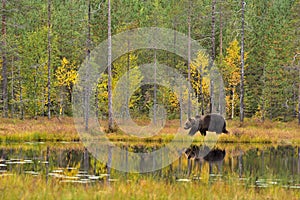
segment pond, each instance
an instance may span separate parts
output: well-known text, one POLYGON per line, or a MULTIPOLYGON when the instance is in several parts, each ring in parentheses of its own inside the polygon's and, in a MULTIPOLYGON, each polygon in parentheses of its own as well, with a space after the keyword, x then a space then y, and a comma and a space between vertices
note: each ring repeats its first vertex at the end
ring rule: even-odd
MULTIPOLYGON (((208 182, 221 181, 227 183, 234 181, 246 186, 261 188, 276 186, 293 189, 300 190, 300 147, 289 145, 279 145, 275 146, 271 145, 235 144, 217 144, 213 149, 206 146, 194 144, 186 148, 181 152, 181 156, 169 165, 160 169, 156 166, 156 170, 141 174, 138 176, 150 176, 156 179, 164 179, 169 182, 175 184, 180 184, 180 182, 199 182, 204 181, 208 182)), ((118 170, 107 168, 108 164, 102 161, 95 159, 81 143, 71 143, 61 142, 59 143, 33 143, 11 144, 3 144, 0 147, 0 176, 9 176, 13 174, 28 174, 28 176, 44 176, 46 181, 51 178, 57 179, 61 182, 67 182, 77 184, 94 184, 106 182, 129 180, 136 176, 136 173, 130 172, 126 173, 118 170)), ((148 152, 154 149, 159 149, 163 144, 153 144, 149 143, 141 144, 132 144, 129 146, 122 144, 120 146, 126 147, 128 151, 137 152, 148 152)), ((138 168, 142 168, 146 165, 159 165, 158 160, 146 158, 138 160, 136 163, 125 154, 121 158, 125 167, 133 163, 138 168)), ((116 158, 113 154, 110 159, 114 160, 116 158)))

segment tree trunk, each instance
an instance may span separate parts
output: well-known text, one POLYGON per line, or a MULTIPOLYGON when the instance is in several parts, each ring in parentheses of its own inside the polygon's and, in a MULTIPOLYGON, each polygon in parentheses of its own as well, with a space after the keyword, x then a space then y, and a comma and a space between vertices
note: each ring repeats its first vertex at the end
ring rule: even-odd
POLYGON ((47 114, 49 120, 51 117, 51 111, 50 113, 51 105, 51 97, 50 99, 51 91, 50 93, 51 85, 51 0, 48 0, 48 49, 48 61, 47 65, 48 71, 48 80, 47 84, 48 90, 48 104, 47 102, 48 108, 48 112, 47 114))
POLYGON ((98 93, 99 95, 98 86, 98 82, 97 82, 95 94, 95 111, 96 119, 99 119, 99 102, 98 93))
MULTIPOLYGON (((180 86, 179 102, 180 110, 180 114, 179 112, 180 118, 180 127, 182 127, 183 123, 183 110, 182 97, 183 99, 182 95, 183 97, 182 91, 182 87, 180 86)), ((174 66, 176 66, 176 40, 177 36, 176 32, 177 34, 176 29, 176 19, 175 17, 173 26, 174 30, 174 59, 173 57, 174 66)), ((174 78, 176 78, 175 76, 174 78)))
POLYGON ((112 54, 111 49, 112 51, 111 31, 111 4, 110 0, 108 0, 108 131, 111 132, 113 131, 113 122, 112 103, 112 62, 112 54))
POLYGON ((8 116, 8 95, 7 86, 8 82, 7 77, 7 66, 6 47, 6 16, 5 12, 6 6, 6 0, 2 0, 2 8, 4 12, 2 15, 2 55, 2 91, 3 109, 3 117, 7 118, 8 116))
POLYGON ((182 93, 182 88, 180 85, 180 94, 178 95, 180 95, 179 99, 180 111, 180 127, 182 127, 183 123, 183 93, 182 95, 183 91, 182 93))
MULTIPOLYGON (((222 65, 223 53, 223 21, 222 16, 223 18, 222 13, 222 2, 220 2, 220 8, 219 12, 220 18, 220 47, 219 45, 220 51, 220 56, 219 54, 220 61, 219 61, 221 66, 222 65)), ((224 93, 223 92, 222 78, 220 75, 220 79, 219 94, 219 106, 218 104, 219 114, 222 115, 223 115, 223 105, 222 105, 224 93)))
MULTIPOLYGON (((127 78, 126 85, 126 96, 125 111, 126 111, 125 116, 126 114, 125 119, 128 120, 130 115, 129 107, 130 95, 129 97, 130 89, 130 73, 129 75, 130 67, 130 53, 127 54, 127 55, 127 69, 126 80, 127 78)), ((128 49, 127 47, 128 51, 129 52, 130 50, 130 40, 128 40, 127 43, 128 49)))
MULTIPOLYGON (((298 83, 298 124, 300 127, 300 82, 299 80, 298 83)), ((297 56, 299 56, 300 54, 298 53, 294 56, 293 67, 297 68, 295 69, 298 70, 298 75, 300 81, 300 61, 299 60, 297 64, 295 67, 295 63, 297 56)))
POLYGON ((89 113, 90 89, 90 85, 87 84, 87 80, 89 79, 90 59, 90 45, 91 41, 90 36, 90 29, 91 11, 91 5, 90 0, 88 2, 88 14, 87 31, 87 36, 86 40, 87 52, 86 51, 87 55, 88 63, 85 77, 85 81, 86 83, 84 91, 84 106, 85 110, 84 113, 85 113, 84 117, 85 123, 85 130, 87 131, 89 127, 89 113))
POLYGON ((262 111, 261 121, 264 122, 265 118, 265 106, 266 108, 265 103, 265 87, 266 83, 265 76, 265 65, 263 68, 263 85, 262 100, 262 104, 261 113, 262 111))
POLYGON ((292 111, 293 111, 292 114, 293 112, 292 116, 293 118, 297 118, 297 105, 296 107, 297 103, 296 105, 297 99, 297 85, 294 81, 293 85, 293 89, 294 87, 293 92, 293 97, 292 101, 295 102, 292 106, 293 106, 292 111))
MULTIPOLYGON (((211 53, 211 57, 210 70, 211 70, 214 64, 215 58, 215 12, 216 0, 212 0, 212 21, 211 42, 212 44, 211 49, 212 47, 211 53)), ((214 80, 213 82, 212 77, 210 77, 210 113, 214 112, 214 80)))
POLYGON ((37 96, 37 87, 38 83, 37 85, 38 73, 38 65, 36 65, 35 68, 34 84, 34 119, 37 119, 37 115, 38 111, 37 104, 38 99, 37 96))
POLYGON ((212 25, 211 36, 211 40, 212 44, 211 49, 212 47, 211 56, 212 62, 214 62, 215 58, 215 14, 216 0, 212 0, 212 23, 211 27, 212 25))
POLYGON ((234 105, 235 97, 234 99, 235 95, 235 90, 233 87, 232 94, 232 107, 231 111, 232 111, 231 115, 231 119, 235 118, 234 117, 234 105))
POLYGON ((242 0, 242 23, 241 40, 241 74, 240 91, 240 122, 243 122, 244 120, 244 20, 245 4, 244 0, 242 0))
POLYGON ((19 94, 20 92, 19 96, 20 95, 19 99, 20 107, 20 119, 22 120, 24 119, 24 115, 23 102, 22 83, 21 72, 21 68, 19 63, 18 67, 18 71, 19 87, 19 94))
POLYGON ((14 118, 14 114, 15 110, 14 112, 15 108, 14 110, 15 104, 15 100, 14 95, 15 97, 14 92, 14 55, 12 58, 11 74, 11 101, 12 99, 11 108, 11 118, 14 118))
POLYGON ((189 82, 188 89, 188 118, 192 117, 191 116, 191 66, 190 68, 191 60, 191 1, 189 0, 188 18, 188 84, 189 82))
POLYGON ((223 18, 222 13, 222 2, 220 2, 220 8, 219 12, 220 18, 220 48, 219 46, 220 50, 220 56, 219 54, 220 58, 220 62, 222 65, 222 61, 223 51, 222 53, 223 49, 223 21, 222 16, 223 18))
POLYGON ((202 73, 203 75, 202 67, 204 66, 200 65, 200 87, 199 85, 200 89, 200 93, 201 107, 201 115, 204 115, 204 101, 203 86, 203 77, 202 73))
POLYGON ((157 116, 157 85, 156 83, 157 79, 156 81, 157 75, 157 64, 156 49, 154 49, 154 92, 153 107, 153 122, 155 126, 156 124, 157 118, 156 114, 157 116))
MULTIPOLYGON (((299 84, 298 89, 298 125, 300 125, 300 82, 297 84, 299 84)), ((298 66, 299 76, 299 81, 300 79, 300 66, 298 66)))

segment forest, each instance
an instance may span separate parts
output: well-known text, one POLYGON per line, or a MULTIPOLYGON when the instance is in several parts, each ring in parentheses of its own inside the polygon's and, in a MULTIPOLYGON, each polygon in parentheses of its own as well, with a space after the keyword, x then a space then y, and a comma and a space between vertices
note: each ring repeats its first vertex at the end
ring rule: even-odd
MULTIPOLYGON (((4 118, 37 118, 41 116, 72 116, 72 91, 77 82, 79 69, 84 60, 97 45, 107 39, 109 34, 115 35, 124 31, 147 27, 167 28, 184 34, 196 41, 207 51, 207 55, 201 54, 186 61, 174 53, 161 50, 137 50, 126 53, 112 62, 111 71, 106 71, 100 76, 95 93, 95 105, 102 118, 109 116, 109 93, 116 85, 120 77, 129 70, 146 63, 156 61, 179 70, 191 84, 191 89, 187 92, 198 100, 199 112, 206 113, 210 112, 211 97, 210 82, 202 74, 212 62, 219 69, 224 82, 226 107, 224 115, 229 119, 246 117, 263 120, 290 121, 300 117, 300 39, 299 35, 300 19, 300 0, 263 0, 259 1, 249 0, 245 1, 229 0, 173 0, 163 1, 113 0, 109 1, 99 0, 50 0, 46 1, 34 0, 2 0, 0 12, 1 18, 1 51, 0 66, 1 74, 0 103, 1 113, 4 118)), ((170 89, 153 85, 145 85, 134 92, 129 101, 130 115, 136 118, 143 118, 148 116, 154 103, 164 104, 169 119, 178 119, 180 115, 180 101, 170 89)), ((137 70, 131 81, 138 82, 144 79, 137 70)))
POLYGON ((300 0, 0 0, 0 181, 0 199, 183 199, 300 199, 300 33, 300 0))

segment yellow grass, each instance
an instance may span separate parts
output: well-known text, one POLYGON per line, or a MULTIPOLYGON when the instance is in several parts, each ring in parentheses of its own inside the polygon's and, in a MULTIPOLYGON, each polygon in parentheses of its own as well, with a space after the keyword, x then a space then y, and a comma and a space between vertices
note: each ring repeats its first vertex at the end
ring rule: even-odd
POLYGON ((239 183, 235 181, 228 183, 218 181, 214 183, 209 183, 204 181, 196 182, 169 182, 165 180, 155 180, 151 177, 142 177, 134 179, 129 178, 130 181, 122 180, 108 184, 105 181, 92 184, 74 184, 62 183, 56 179, 49 179, 47 184, 44 176, 33 177, 26 175, 12 175, 10 176, 0 177, 0 199, 86 199, 148 199, 170 199, 174 200, 181 199, 224 199, 239 200, 244 199, 248 200, 265 199, 279 200, 284 199, 295 200, 300 198, 299 192, 297 190, 289 189, 285 189, 278 186, 262 189, 239 185, 239 183))
MULTIPOLYGON (((4 142, 5 141, 80 141, 80 136, 77 132, 72 118, 63 118, 59 121, 58 119, 54 118, 50 120, 46 118, 40 118, 36 120, 32 119, 21 120, 13 119, 0 119, 0 141, 4 142)), ((267 121, 263 123, 248 118, 242 125, 237 121, 227 120, 227 128, 231 134, 222 134, 217 141, 227 143, 255 143, 296 144, 300 143, 300 128, 296 121, 290 122, 275 122, 267 121)), ((168 120, 164 127, 159 133, 154 136, 146 138, 141 138, 128 134, 124 134, 122 131, 118 130, 114 133, 108 134, 108 138, 113 141, 124 141, 163 142, 168 142, 172 140, 179 127, 179 120, 168 120)), ((198 133, 194 137, 194 142, 202 142, 205 138, 198 133)), ((142 120, 136 120, 137 124, 147 125, 149 123, 142 120)), ((100 123, 105 129, 107 122, 101 120, 100 123)))

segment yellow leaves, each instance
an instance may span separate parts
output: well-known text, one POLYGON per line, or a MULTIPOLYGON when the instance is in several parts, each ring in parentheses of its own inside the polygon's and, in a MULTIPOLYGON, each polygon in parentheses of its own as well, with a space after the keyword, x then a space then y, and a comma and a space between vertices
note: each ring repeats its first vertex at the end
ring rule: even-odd
MULTIPOLYGON (((235 108, 237 106, 238 102, 238 93, 236 92, 236 88, 240 82, 241 74, 240 75, 241 65, 241 49, 239 45, 239 43, 235 38, 229 45, 229 46, 226 50, 226 55, 223 61, 224 62, 221 68, 223 76, 223 78, 227 83, 226 92, 227 90, 226 103, 226 109, 227 113, 231 112, 231 116, 233 117, 235 108)), ((246 61, 248 54, 249 53, 245 52, 244 57, 244 61, 246 61)))
POLYGON ((199 93, 200 95, 201 77, 202 79, 202 90, 205 95, 208 95, 209 93, 209 81, 208 77, 202 75, 206 73, 207 73, 207 67, 209 64, 209 60, 208 56, 205 52, 201 51, 199 51, 197 57, 191 63, 191 76, 192 78, 191 83, 192 81, 192 86, 198 95, 199 93))
MULTIPOLYGON (((236 87, 238 84, 240 80, 240 70, 241 60, 240 51, 241 49, 237 40, 235 39, 230 43, 228 48, 226 49, 227 53, 226 57, 224 59, 223 75, 225 76, 224 79, 228 81, 229 85, 236 87)), ((246 61, 246 57, 245 55, 245 59, 246 61)))
POLYGON ((76 67, 75 63, 71 63, 64 57, 61 62, 61 66, 57 68, 55 74, 59 86, 65 86, 69 88, 67 89, 71 89, 71 88, 75 83, 77 79, 78 74, 77 73, 77 65, 76 67))
POLYGON ((205 52, 201 51, 199 51, 197 56, 198 57, 194 59, 191 64, 191 68, 199 69, 199 71, 201 66, 202 68, 203 73, 204 71, 204 70, 209 64, 209 60, 208 56, 205 52))
POLYGON ((62 65, 66 65, 69 64, 69 61, 64 57, 62 61, 62 65))
POLYGON ((106 81, 99 81, 98 85, 97 83, 98 91, 98 96, 99 100, 103 101, 105 98, 107 101, 108 97, 107 84, 107 76, 102 75, 104 76, 102 78, 106 81))
POLYGON ((178 108, 179 106, 179 102, 176 94, 175 93, 171 93, 169 99, 170 106, 173 108, 178 108))

